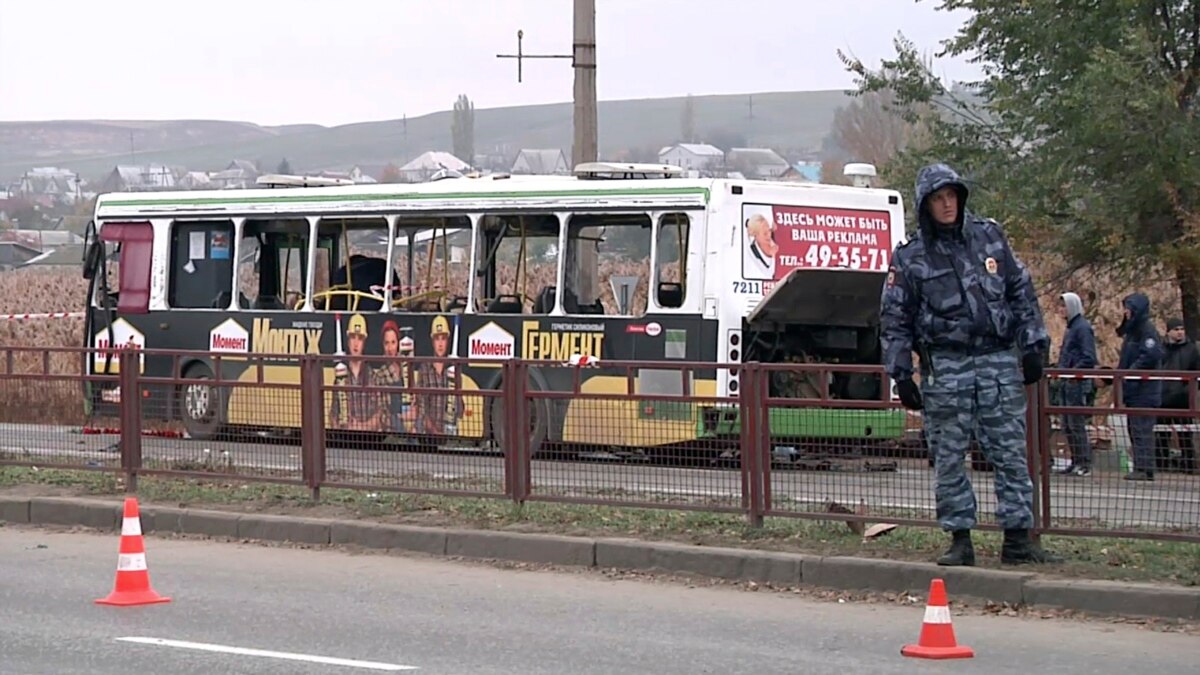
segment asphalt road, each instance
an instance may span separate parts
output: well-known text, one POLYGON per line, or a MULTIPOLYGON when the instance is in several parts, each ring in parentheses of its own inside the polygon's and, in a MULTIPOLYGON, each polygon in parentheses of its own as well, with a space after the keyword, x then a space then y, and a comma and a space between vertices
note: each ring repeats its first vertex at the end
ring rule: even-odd
POLYGON ((1200 636, 1143 631, 1129 625, 962 614, 952 617, 959 642, 976 650, 973 660, 937 663, 902 658, 899 648, 917 639, 924 613, 923 603, 907 606, 820 602, 794 595, 641 580, 614 580, 595 573, 497 569, 486 565, 385 555, 357 555, 335 550, 305 550, 191 540, 146 538, 149 571, 156 591, 173 598, 170 604, 120 608, 94 605, 112 587, 119 537, 89 533, 61 533, 0 527, 0 650, 3 672, 26 675, 127 675, 131 673, 345 673, 364 672, 608 674, 613 673, 922 673, 926 672, 1007 673, 1191 672, 1200 649, 1200 636), (346 659, 353 664, 320 663, 312 659, 346 659), (230 652, 261 649, 275 655, 230 652))
MULTIPOLYGON (((1088 478, 1054 476, 1050 493, 1056 518, 1084 520, 1109 527, 1197 527, 1200 523, 1200 477, 1163 473, 1155 483, 1128 483, 1115 472, 1098 472, 1088 478)), ((741 477, 738 469, 682 468, 599 461, 564 461, 534 460, 533 490, 558 494, 618 497, 667 495, 675 500, 740 505, 741 477)), ((932 472, 925 460, 901 460, 898 471, 886 472, 772 470, 771 494, 775 507, 784 510, 807 510, 830 499, 852 506, 864 501, 876 512, 902 512, 920 517, 933 511, 932 472)), ((481 454, 364 450, 332 446, 328 449, 327 470, 340 480, 352 473, 354 482, 429 488, 501 489, 504 468, 500 457, 481 454)), ((245 472, 297 478, 301 477, 299 444, 208 442, 179 439, 143 437, 143 458, 196 469, 207 460, 232 462, 245 472)), ((68 427, 0 424, 0 451, 11 457, 42 457, 117 465, 116 437, 112 435, 80 435, 68 427)), ((993 473, 973 472, 982 520, 994 512, 993 473)))

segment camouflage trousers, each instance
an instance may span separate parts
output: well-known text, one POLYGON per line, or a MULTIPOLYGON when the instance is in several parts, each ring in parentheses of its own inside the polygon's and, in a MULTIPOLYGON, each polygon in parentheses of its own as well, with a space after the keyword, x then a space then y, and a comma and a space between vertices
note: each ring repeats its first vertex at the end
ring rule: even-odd
POLYGON ((923 422, 928 443, 935 460, 935 491, 938 522, 945 531, 972 529, 976 524, 976 496, 966 469, 965 459, 973 437, 993 467, 997 522, 1005 529, 1031 528, 1033 524, 1032 507, 1033 490, 1026 459, 1026 401, 1021 371, 1015 353, 1007 351, 978 356, 934 352, 931 356, 932 372, 922 371, 923 422))

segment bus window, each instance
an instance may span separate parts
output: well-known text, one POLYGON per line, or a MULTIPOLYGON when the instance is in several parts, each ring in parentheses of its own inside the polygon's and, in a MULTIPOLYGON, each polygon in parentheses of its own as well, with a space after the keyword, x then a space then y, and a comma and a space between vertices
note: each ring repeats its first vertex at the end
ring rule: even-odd
POLYGON ((168 284, 168 304, 174 308, 213 308, 224 309, 230 307, 233 282, 233 223, 228 221, 188 222, 176 221, 171 228, 170 262, 168 284))
POLYGON ((465 310, 467 303, 470 253, 471 247, 471 223, 468 215, 440 217, 402 217, 398 219, 392 265, 399 287, 392 295, 394 308, 399 310, 432 312, 465 310))
POLYGON ((308 222, 303 219, 285 220, 248 220, 243 224, 239 265, 239 308, 260 310, 292 310, 302 305, 306 286, 307 260, 309 235, 308 222))
POLYGON ((651 218, 645 214, 576 214, 570 218, 565 265, 565 285, 564 308, 568 314, 590 314, 640 316, 646 312, 649 276, 649 259, 652 230, 651 218))
POLYGON ((487 215, 480 222, 476 291, 477 306, 484 312, 512 314, 549 314, 555 306, 557 289, 559 223, 557 217, 551 214, 522 214, 518 215, 487 215))
POLYGON ((319 221, 312 302, 314 309, 321 311, 378 311, 384 306, 386 287, 398 283, 398 277, 389 279, 387 257, 388 224, 384 218, 324 218, 319 221))
POLYGON ((688 215, 681 213, 673 213, 660 216, 658 224, 655 269, 655 301, 658 307, 666 309, 683 307, 686 291, 686 265, 690 227, 688 215))

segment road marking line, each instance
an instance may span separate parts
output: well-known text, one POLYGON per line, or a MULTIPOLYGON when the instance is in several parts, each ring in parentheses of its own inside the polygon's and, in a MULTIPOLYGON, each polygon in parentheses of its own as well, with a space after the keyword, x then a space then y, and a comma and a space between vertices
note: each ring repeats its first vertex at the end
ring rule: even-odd
POLYGON ((256 656, 369 669, 389 671, 416 670, 417 666, 412 666, 302 654, 244 648, 229 646, 147 637, 119 637, 115 640, 120 641, 197 650, 251 656, 256 656))

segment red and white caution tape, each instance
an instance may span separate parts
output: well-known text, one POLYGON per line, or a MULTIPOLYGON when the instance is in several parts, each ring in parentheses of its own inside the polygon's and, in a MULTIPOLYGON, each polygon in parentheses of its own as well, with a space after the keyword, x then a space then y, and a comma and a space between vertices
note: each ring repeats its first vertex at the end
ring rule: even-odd
POLYGON ((60 313, 37 313, 15 314, 0 314, 0 320, 13 320, 17 321, 43 319, 58 319, 81 318, 86 316, 86 312, 64 312, 60 313))
POLYGON ((1066 374, 1058 374, 1048 375, 1048 378, 1055 379, 1084 380, 1111 379, 1115 377, 1125 380, 1152 381, 1194 381, 1198 378, 1173 377, 1161 376, 1131 375, 1123 375, 1116 371, 1106 371, 1092 375, 1066 374))
POLYGON ((1153 428, 1154 431, 1159 432, 1195 432, 1200 431, 1200 425, 1196 424, 1156 424, 1153 428))

